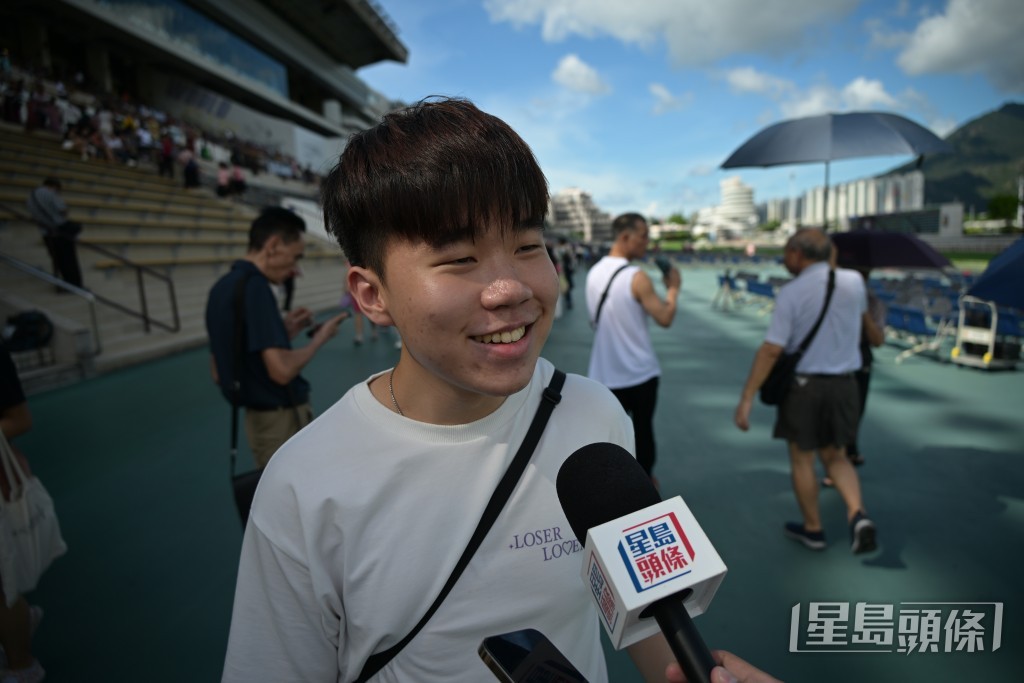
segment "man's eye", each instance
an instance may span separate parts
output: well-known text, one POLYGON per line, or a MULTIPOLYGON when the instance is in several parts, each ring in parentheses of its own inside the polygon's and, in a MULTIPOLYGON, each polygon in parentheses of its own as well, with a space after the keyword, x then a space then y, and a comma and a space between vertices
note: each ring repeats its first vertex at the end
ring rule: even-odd
POLYGON ((451 260, 447 263, 455 265, 465 265, 470 264, 474 261, 473 257, 466 256, 468 257, 464 257, 451 260))
POLYGON ((519 251, 523 253, 527 253, 541 249, 543 245, 539 244, 527 244, 519 247, 519 251))

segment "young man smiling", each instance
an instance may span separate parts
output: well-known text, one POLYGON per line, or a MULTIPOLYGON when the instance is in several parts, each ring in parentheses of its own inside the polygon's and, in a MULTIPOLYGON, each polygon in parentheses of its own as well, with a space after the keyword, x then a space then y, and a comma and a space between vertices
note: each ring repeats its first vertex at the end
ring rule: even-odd
MULTIPOLYGON (((349 258, 348 289, 371 322, 398 328, 404 344, 397 365, 358 384, 277 453, 263 476, 244 539, 224 676, 225 681, 356 681, 369 657, 401 642, 439 594, 525 434, 555 368, 539 356, 550 329, 559 289, 555 270, 544 246, 542 227, 548 201, 546 181, 529 148, 505 123, 462 100, 428 101, 386 116, 377 127, 353 136, 323 187, 325 221, 349 258)), ((526 471, 462 576, 424 628, 370 681, 477 682, 491 677, 476 651, 483 637, 527 627, 543 631, 592 682, 607 680, 595 606, 580 578, 580 555, 545 556, 544 545, 518 546, 513 539, 535 529, 557 529, 561 537, 572 536, 554 488, 561 463, 579 447, 598 440, 633 448, 631 425, 611 392, 583 377, 570 375, 526 471)), ((661 636, 634 646, 632 653, 649 681, 682 680, 661 636)))

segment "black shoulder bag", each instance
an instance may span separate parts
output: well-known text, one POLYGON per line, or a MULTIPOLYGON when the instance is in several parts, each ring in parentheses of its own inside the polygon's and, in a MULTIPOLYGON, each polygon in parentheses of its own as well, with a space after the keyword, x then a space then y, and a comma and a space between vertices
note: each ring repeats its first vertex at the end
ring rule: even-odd
POLYGON ((794 379, 797 365, 816 335, 824 318, 832 297, 835 281, 835 271, 830 269, 826 296, 823 307, 814 325, 805 337, 796 351, 788 354, 784 353, 779 357, 768 376, 760 387, 760 400, 767 405, 780 405, 786 397, 794 379))
POLYGON ((387 650, 370 656, 355 683, 365 683, 382 669, 408 645, 438 609, 465 569, 514 490, 536 447, 554 408, 561 400, 561 390, 567 375, 556 368, 552 379, 545 389, 533 420, 520 447, 492 495, 468 544, 444 586, 428 610, 415 626, 403 639, 387 650))
POLYGON ((591 324, 592 328, 596 329, 601 312, 609 293, 612 283, 618 274, 620 274, 623 270, 629 266, 628 262, 613 272, 601 297, 595 313, 595 317, 591 324))

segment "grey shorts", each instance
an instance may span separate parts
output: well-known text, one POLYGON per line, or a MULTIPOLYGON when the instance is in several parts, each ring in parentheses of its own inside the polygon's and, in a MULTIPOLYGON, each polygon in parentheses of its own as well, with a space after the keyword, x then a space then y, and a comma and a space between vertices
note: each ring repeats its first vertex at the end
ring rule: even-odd
POLYGON ((859 403, 857 383, 853 373, 843 375, 830 376, 814 375, 798 375, 784 401, 778 409, 772 437, 796 443, 801 450, 811 450, 831 446, 844 446, 852 441, 856 435, 859 417, 859 403))

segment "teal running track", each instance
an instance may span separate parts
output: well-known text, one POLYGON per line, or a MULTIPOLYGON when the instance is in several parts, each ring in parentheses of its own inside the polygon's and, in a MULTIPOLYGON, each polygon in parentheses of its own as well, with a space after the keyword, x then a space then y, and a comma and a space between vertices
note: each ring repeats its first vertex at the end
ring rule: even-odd
MULTIPOLYGON (((897 346, 880 349, 860 441, 867 465, 859 469, 867 508, 878 524, 881 549, 868 557, 850 554, 843 506, 835 490, 820 493, 829 547, 814 553, 782 536, 783 522, 798 519, 784 444, 770 439, 773 411, 758 405, 750 432, 739 432, 731 421, 739 392, 769 319, 751 307, 725 312, 712 309, 717 269, 685 268, 681 310, 670 330, 652 329, 663 372, 656 422, 659 478, 663 495, 682 494, 730 569, 708 613, 695 619, 709 646, 731 650, 784 680, 810 682, 1020 680, 1024 665, 1024 587, 1024 372, 985 372, 918 355, 896 365, 897 346), (892 606, 891 646, 852 646, 856 603, 892 606), (850 611, 829 648, 809 641, 807 616, 813 602, 846 604, 850 611), (936 652, 899 652, 901 624, 907 636, 927 630, 910 610, 942 609, 936 652), (945 641, 950 610, 985 610, 980 638, 945 641), (964 603, 1002 603, 1001 648, 992 652, 994 607, 964 603), (958 603, 937 607, 910 603, 958 603)), ((47 611, 33 646, 52 682, 219 681, 226 642, 241 533, 228 485, 228 409, 209 379, 207 351, 198 349, 29 398, 36 428, 19 442, 55 500, 69 552, 54 564, 30 599, 47 611)), ((321 413, 351 385, 394 363, 397 353, 389 337, 355 347, 349 321, 304 373, 312 381, 314 408, 321 413)), ((577 275, 576 308, 557 321, 544 355, 568 372, 586 373, 591 336, 582 302, 582 275, 577 275)), ((639 681, 624 654, 608 649, 611 681, 639 681)))

